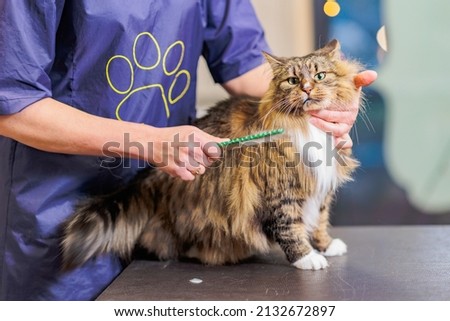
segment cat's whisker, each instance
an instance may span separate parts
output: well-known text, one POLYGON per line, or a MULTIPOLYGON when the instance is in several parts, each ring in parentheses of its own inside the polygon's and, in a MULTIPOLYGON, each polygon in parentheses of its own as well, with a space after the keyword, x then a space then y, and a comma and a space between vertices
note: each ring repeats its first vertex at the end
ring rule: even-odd
POLYGON ((359 144, 359 136, 357 126, 353 126, 351 130, 351 132, 353 132, 355 137, 356 143, 359 144))
POLYGON ((269 115, 270 114, 273 107, 270 107, 272 108, 268 110, 263 116, 261 121, 262 123, 263 128, 266 128, 266 122, 269 115))
MULTIPOLYGON (((262 119, 262 124, 263 128, 268 129, 274 129, 272 128, 268 128, 266 122, 271 114, 275 112, 279 113, 279 108, 280 110, 279 104, 284 103, 281 101, 271 105, 270 109, 269 109, 265 114, 262 119)), ((271 126, 274 127, 274 125, 271 126)))
POLYGON ((370 130, 374 132, 376 131, 367 113, 367 107, 366 107, 368 104, 367 100, 365 96, 361 94, 361 100, 359 116, 363 121, 366 126, 366 127, 370 132, 370 130))
POLYGON ((365 110, 364 110, 359 113, 358 118, 360 118, 364 123, 366 127, 369 131, 375 132, 375 129, 372 123, 365 110))
POLYGON ((278 107, 277 105, 277 116, 280 115, 279 119, 284 119, 284 116, 290 113, 291 111, 292 106, 286 101, 281 101, 281 103, 278 107))

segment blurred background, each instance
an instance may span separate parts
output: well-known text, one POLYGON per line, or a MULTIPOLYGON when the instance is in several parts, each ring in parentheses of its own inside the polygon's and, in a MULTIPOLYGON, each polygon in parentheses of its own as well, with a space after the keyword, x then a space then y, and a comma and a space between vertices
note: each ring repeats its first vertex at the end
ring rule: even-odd
MULTIPOLYGON (((332 225, 450 224, 450 43, 449 39, 450 21, 447 16, 450 11, 450 2, 442 0, 430 2, 359 0, 252 0, 274 54, 281 56, 302 56, 336 38, 340 41, 345 56, 359 60, 369 69, 374 69, 380 74, 377 82, 364 90, 367 101, 366 111, 360 115, 352 133, 354 144, 353 152, 361 162, 354 181, 345 185, 339 192, 332 215, 332 225)), ((218 85, 213 84, 205 65, 201 64, 199 70, 199 83, 198 94, 199 114, 203 114, 204 108, 227 96, 218 85)))

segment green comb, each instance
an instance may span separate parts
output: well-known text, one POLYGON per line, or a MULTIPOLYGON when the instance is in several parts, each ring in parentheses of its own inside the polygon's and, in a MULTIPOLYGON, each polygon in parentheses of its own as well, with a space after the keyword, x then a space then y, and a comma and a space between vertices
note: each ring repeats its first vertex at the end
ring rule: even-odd
POLYGON ((285 129, 282 128, 273 130, 269 131, 266 131, 255 134, 249 135, 242 137, 231 139, 231 140, 218 143, 219 147, 224 147, 233 144, 241 143, 244 142, 254 140, 273 135, 277 135, 283 133, 285 129))

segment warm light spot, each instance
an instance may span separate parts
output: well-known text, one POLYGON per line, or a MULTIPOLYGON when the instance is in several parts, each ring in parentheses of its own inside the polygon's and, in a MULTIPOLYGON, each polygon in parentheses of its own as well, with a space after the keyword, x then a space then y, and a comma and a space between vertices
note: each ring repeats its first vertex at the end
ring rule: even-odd
POLYGON ((334 17, 338 15, 340 11, 340 6, 336 0, 327 0, 325 4, 324 5, 324 11, 326 15, 330 17, 334 17))
POLYGON ((386 31, 385 26, 382 26, 378 31, 376 37, 378 44, 383 50, 387 52, 388 50, 387 39, 386 35, 386 31))

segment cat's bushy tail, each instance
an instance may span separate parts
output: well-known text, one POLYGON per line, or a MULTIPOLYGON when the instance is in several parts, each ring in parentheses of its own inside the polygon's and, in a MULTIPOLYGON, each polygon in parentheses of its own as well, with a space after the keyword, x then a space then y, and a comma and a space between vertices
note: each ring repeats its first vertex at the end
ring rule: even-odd
POLYGON ((129 259, 137 241, 145 226, 148 220, 148 211, 152 197, 142 194, 137 185, 130 185, 123 189, 109 195, 92 198, 77 207, 74 214, 63 226, 63 238, 61 244, 63 269, 68 270, 74 268, 83 264, 91 258, 103 253, 112 252, 124 259, 129 259))

